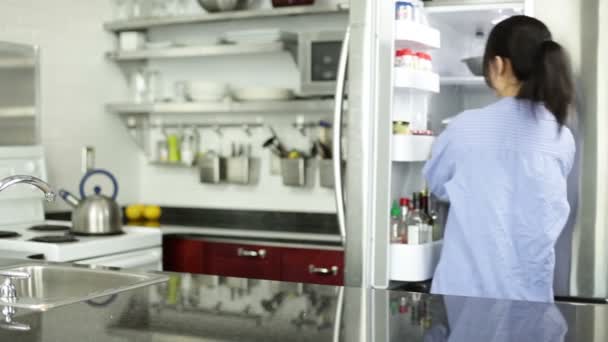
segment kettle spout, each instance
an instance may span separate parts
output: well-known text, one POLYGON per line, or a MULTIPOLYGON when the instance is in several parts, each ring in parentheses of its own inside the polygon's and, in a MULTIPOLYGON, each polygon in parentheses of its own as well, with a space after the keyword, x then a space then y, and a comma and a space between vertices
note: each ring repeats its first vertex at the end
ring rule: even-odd
POLYGON ((59 196, 64 199, 64 201, 72 207, 75 208, 79 205, 80 201, 79 199, 69 192, 65 190, 61 189, 59 192, 59 196))

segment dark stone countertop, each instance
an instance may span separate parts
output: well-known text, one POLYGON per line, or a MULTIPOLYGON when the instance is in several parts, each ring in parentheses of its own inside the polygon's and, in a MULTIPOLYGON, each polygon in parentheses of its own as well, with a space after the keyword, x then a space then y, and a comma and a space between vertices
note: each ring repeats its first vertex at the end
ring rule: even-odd
POLYGON ((446 297, 396 291, 373 290, 224 277, 169 273, 171 280, 166 283, 124 292, 112 297, 55 308, 45 312, 33 312, 18 308, 14 321, 30 325, 31 331, 9 331, 0 326, 0 341, 291 341, 496 341, 605 341, 608 318, 608 305, 594 305, 547 304, 457 297, 446 297))

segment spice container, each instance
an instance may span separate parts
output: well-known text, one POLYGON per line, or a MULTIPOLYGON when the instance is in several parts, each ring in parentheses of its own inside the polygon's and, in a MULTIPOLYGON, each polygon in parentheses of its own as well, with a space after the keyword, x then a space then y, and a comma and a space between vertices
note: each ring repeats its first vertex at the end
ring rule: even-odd
POLYGON ((393 122, 393 134, 401 135, 405 135, 410 134, 409 125, 409 123, 404 121, 396 121, 398 122, 393 122))

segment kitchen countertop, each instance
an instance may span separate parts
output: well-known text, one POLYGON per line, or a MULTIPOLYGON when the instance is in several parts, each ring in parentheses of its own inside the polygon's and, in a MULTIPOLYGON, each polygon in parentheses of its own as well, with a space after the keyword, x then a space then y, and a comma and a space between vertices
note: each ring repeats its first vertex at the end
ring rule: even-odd
POLYGON ((272 341, 519 341, 604 341, 607 337, 608 305, 549 304, 429 295, 388 290, 364 290, 353 287, 340 287, 199 275, 169 273, 171 280, 166 283, 124 292, 112 297, 55 308, 45 312, 34 312, 18 308, 14 321, 30 325, 31 331, 7 331, 0 326, 0 341, 272 341))

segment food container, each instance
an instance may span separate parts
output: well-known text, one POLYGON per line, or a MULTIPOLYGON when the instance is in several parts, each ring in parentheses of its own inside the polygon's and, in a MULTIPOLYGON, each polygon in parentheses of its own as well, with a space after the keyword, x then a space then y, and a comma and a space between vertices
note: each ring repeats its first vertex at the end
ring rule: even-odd
POLYGON ((199 158, 198 162, 200 179, 200 183, 206 183, 217 184, 226 180, 226 176, 227 162, 225 158, 213 153, 207 153, 199 158))
POLYGON ((398 122, 393 122, 393 134, 404 135, 410 134, 409 125, 410 124, 404 121, 396 121, 398 122))
POLYGON ((228 183, 244 185, 255 184, 259 179, 259 174, 260 162, 259 158, 255 158, 243 156, 231 157, 226 159, 226 180, 228 183))
POLYGON ((312 168, 313 165, 312 160, 308 160, 304 158, 285 159, 281 159, 281 172, 284 185, 289 186, 300 187, 311 186, 314 182, 314 176, 312 168))
MULTIPOLYGON (((329 188, 333 189, 335 185, 334 168, 334 164, 333 159, 320 159, 319 162, 319 166, 320 186, 325 188, 329 188)), ((344 163, 343 161, 342 166, 344 170, 344 163)))
POLYGON ((273 7, 295 6, 302 5, 310 5, 314 4, 314 0, 272 0, 272 3, 273 7))
POLYGON ((415 17, 415 6, 413 2, 414 1, 395 1, 395 19, 398 20, 405 20, 414 21, 415 17))

